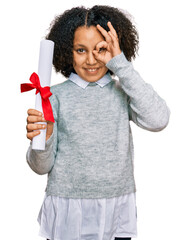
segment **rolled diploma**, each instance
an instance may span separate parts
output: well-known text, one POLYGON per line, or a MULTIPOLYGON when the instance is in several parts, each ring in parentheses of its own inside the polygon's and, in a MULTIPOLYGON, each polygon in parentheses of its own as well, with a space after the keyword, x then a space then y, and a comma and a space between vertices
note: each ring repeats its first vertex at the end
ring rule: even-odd
MULTIPOLYGON (((49 40, 42 40, 40 44, 39 62, 38 65, 38 74, 40 81, 41 87, 50 86, 51 79, 52 65, 53 54, 54 48, 54 42, 49 40)), ((46 136, 46 129, 44 129, 40 130, 41 133, 33 138, 32 143, 32 149, 41 150, 45 150, 46 136)), ((39 92, 36 96, 35 107, 35 109, 43 113, 42 106, 41 96, 39 92)), ((47 123, 42 123, 38 122, 41 124, 45 124, 47 123)))

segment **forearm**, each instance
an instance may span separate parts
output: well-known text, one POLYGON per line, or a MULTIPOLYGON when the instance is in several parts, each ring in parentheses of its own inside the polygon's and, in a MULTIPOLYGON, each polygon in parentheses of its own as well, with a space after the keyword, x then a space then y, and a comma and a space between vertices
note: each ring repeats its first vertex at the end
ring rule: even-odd
POLYGON ((27 161, 31 169, 38 174, 40 174, 40 175, 48 173, 52 168, 54 164, 54 160, 53 145, 53 134, 47 141, 46 143, 45 150, 34 150, 33 151, 31 143, 30 145, 26 155, 27 161))
POLYGON ((141 127, 151 131, 159 131, 166 127, 167 123, 168 124, 170 112, 164 100, 153 90, 152 86, 146 83, 141 77, 137 71, 135 71, 131 63, 127 61, 123 53, 114 58, 109 62, 105 65, 119 78, 120 84, 123 89, 130 98, 130 103, 129 101, 132 116, 132 120, 141 127))

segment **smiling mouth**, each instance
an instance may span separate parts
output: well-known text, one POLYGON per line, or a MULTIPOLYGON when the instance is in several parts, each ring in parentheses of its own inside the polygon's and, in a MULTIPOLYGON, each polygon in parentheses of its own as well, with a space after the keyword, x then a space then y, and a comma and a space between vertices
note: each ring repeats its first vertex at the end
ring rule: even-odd
POLYGON ((85 68, 86 71, 90 73, 95 73, 100 69, 98 68, 85 68))
POLYGON ((86 69, 87 71, 94 72, 98 70, 97 68, 93 69, 86 69))

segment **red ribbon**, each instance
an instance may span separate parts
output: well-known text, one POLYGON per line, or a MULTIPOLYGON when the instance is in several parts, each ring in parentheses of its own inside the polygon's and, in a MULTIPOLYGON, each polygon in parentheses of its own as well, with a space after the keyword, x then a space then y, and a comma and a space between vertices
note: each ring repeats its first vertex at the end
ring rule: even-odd
POLYGON ((42 107, 44 115, 44 118, 48 121, 55 122, 54 119, 51 104, 49 98, 52 94, 50 91, 50 87, 46 86, 47 87, 41 87, 39 77, 36 73, 32 73, 31 77, 30 75, 30 80, 32 83, 33 84, 27 83, 25 83, 21 84, 21 93, 24 92, 29 91, 33 89, 36 89, 36 94, 40 93, 42 101, 42 107))

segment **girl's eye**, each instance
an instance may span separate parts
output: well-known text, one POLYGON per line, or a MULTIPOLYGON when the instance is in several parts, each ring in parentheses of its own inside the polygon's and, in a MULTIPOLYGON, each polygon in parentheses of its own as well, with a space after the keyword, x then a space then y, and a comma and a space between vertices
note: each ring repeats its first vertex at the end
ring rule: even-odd
POLYGON ((106 50, 106 48, 101 48, 100 47, 99 52, 102 52, 106 50))
POLYGON ((79 53, 84 53, 86 51, 82 48, 76 50, 78 54, 79 53))

